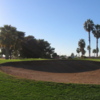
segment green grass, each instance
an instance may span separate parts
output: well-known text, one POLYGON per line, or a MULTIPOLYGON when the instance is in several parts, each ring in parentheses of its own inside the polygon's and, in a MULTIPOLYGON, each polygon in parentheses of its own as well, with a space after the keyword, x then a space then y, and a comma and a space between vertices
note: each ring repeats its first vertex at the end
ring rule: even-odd
MULTIPOLYGON (((57 60, 55 59, 48 59, 36 58, 32 58, 28 59, 7 59, 9 60, 4 59, 0 59, 0 65, 2 63, 11 62, 15 62, 24 61, 28 61, 41 60, 57 60)), ((67 59, 70 60, 85 60, 96 61, 100 61, 100 59, 94 59, 84 58, 86 59, 82 58, 76 58, 74 59, 67 59)))
MULTIPOLYGON (((0 100, 100 100, 100 85, 92 85, 76 84, 66 84, 60 83, 46 82, 36 81, 23 79, 19 79, 12 76, 6 74, 2 72, 0 72, 0 100)), ((0 60, 1 64, 3 60, 2 61, 0 60)), ((17 61, 16 59, 15 61, 17 61)))
POLYGON ((88 59, 88 58, 85 60, 96 61, 100 61, 100 59, 88 59))
POLYGON ((100 63, 100 58, 96 59, 98 58, 91 59, 93 58, 76 58, 72 60, 83 60, 94 61, 99 61, 100 63))
POLYGON ((35 81, 23 79, 17 79, 13 77, 3 73, 4 72, 0 72, 0 100, 100 100, 100 85, 89 85, 73 84, 69 84, 57 83, 47 82, 35 81))
POLYGON ((15 62, 24 61, 28 61, 41 60, 50 60, 48 59, 36 58, 32 58, 30 59, 6 59, 8 60, 4 59, 0 59, 0 64, 2 63, 11 62, 15 62))

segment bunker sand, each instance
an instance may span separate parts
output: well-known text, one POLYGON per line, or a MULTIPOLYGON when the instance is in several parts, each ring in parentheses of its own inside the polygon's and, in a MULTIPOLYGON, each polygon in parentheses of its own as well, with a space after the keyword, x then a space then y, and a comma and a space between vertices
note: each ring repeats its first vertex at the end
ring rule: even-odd
POLYGON ((8 74, 16 76, 20 78, 24 78, 28 79, 44 81, 54 82, 65 83, 74 83, 91 84, 100 84, 100 62, 89 61, 75 60, 47 60, 45 61, 29 61, 17 62, 13 62, 2 64, 1 63, 0 67, 1 65, 0 70, 8 74))

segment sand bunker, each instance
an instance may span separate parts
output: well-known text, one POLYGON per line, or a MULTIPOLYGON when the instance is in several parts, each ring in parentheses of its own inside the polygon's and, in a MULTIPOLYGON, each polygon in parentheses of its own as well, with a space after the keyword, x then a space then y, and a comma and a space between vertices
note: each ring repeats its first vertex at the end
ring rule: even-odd
POLYGON ((86 84, 84 83, 89 84, 100 84, 100 62, 89 61, 75 60, 48 60, 44 61, 45 60, 41 61, 31 61, 17 62, 13 62, 2 64, 1 65, 0 70, 9 74, 23 78, 31 79, 35 80, 48 81, 52 82, 69 83, 81 83, 86 84))

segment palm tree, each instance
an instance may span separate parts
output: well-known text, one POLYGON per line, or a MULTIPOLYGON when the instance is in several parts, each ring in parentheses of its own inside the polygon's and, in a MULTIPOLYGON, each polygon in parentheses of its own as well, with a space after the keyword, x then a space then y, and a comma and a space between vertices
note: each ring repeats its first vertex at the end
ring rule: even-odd
POLYGON ((100 25, 96 24, 98 25, 95 25, 93 31, 91 32, 95 35, 93 36, 96 37, 96 52, 97 50, 96 54, 98 58, 98 40, 100 37, 100 25))
MULTIPOLYGON (((84 29, 88 32, 89 38, 89 45, 91 48, 91 44, 90 33, 93 29, 94 24, 92 20, 88 19, 89 20, 85 21, 84 25, 84 29)), ((91 49, 89 49, 89 58, 91 55, 91 49)))
POLYGON ((92 49, 91 48, 88 44, 87 49, 88 51, 92 49))
POLYGON ((76 51, 79 55, 80 52, 80 48, 77 48, 76 51))
POLYGON ((80 48, 80 50, 82 54, 82 57, 85 53, 85 49, 84 51, 85 46, 85 42, 84 39, 81 39, 78 43, 78 44, 80 48))
POLYGON ((94 56, 95 58, 96 49, 93 49, 94 56))
POLYGON ((5 49, 5 55, 6 57, 4 58, 9 59, 9 52, 10 48, 12 48, 15 44, 18 37, 17 38, 16 28, 11 26, 12 25, 4 25, 4 27, 0 27, 0 47, 5 49))

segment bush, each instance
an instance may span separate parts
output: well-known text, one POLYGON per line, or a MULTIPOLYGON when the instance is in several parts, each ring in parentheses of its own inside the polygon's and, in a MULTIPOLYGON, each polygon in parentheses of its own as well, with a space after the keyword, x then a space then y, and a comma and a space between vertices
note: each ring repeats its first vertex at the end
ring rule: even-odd
POLYGON ((84 56, 81 56, 81 58, 87 58, 89 57, 84 56))

